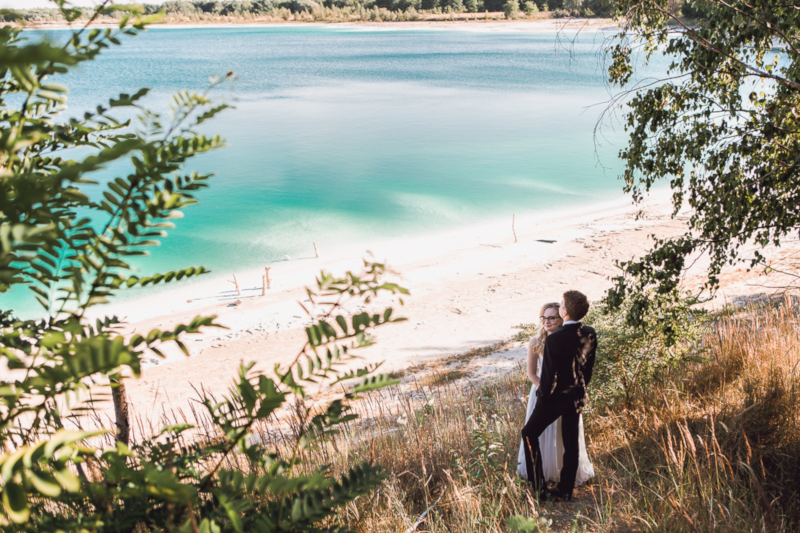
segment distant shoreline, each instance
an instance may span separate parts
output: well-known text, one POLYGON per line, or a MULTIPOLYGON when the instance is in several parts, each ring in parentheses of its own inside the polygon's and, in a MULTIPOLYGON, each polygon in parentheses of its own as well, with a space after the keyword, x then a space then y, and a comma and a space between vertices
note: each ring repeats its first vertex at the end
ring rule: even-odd
MULTIPOLYGON (((272 19, 254 20, 233 18, 228 21, 213 20, 203 21, 179 21, 171 20, 148 27, 152 29, 215 29, 233 27, 251 28, 260 27, 309 26, 389 30, 434 29, 481 31, 520 31, 525 32, 554 31, 615 31, 619 27, 612 19, 592 18, 567 18, 557 19, 551 18, 512 20, 483 19, 479 18, 459 19, 431 18, 426 20, 381 22, 365 21, 338 22, 334 21, 281 21, 272 19)), ((80 20, 71 25, 61 22, 52 22, 31 23, 23 25, 13 24, 8 25, 24 27, 29 30, 53 30, 74 29, 83 27, 80 20)), ((101 22, 90 25, 94 28, 114 28, 118 25, 114 23, 101 22)), ((502 16, 502 13, 489 13, 489 16, 502 16)), ((471 13, 467 15, 479 16, 484 15, 471 13)))

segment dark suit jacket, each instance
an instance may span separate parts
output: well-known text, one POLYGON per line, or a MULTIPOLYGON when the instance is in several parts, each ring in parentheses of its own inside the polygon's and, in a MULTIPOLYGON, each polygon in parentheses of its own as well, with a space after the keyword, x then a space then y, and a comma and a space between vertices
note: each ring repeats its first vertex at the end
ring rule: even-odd
POLYGON ((573 403, 577 411, 581 411, 586 402, 586 387, 591 380, 597 344, 596 334, 594 328, 578 323, 564 325, 546 337, 543 353, 543 364, 540 385, 537 392, 538 398, 543 402, 573 403))

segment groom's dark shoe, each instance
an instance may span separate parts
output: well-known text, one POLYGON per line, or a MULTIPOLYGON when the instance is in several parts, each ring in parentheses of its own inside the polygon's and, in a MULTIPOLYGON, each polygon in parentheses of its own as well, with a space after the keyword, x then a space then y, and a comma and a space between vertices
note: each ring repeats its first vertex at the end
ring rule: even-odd
POLYGON ((572 493, 562 492, 559 488, 554 488, 547 490, 547 501, 572 501, 572 493))

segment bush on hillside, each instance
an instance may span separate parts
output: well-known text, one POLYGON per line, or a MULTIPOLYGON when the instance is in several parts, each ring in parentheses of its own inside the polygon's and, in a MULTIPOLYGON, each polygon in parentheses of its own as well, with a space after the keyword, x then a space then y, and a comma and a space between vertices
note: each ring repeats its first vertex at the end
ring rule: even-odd
POLYGON ((696 300, 682 296, 678 293, 657 296, 661 305, 658 309, 648 309, 647 322, 654 325, 649 328, 635 327, 625 321, 632 304, 630 300, 618 309, 610 309, 603 305, 595 306, 584 321, 595 328, 600 339, 595 368, 595 378, 592 388, 595 403, 612 405, 620 400, 630 409, 634 407, 642 391, 656 384, 661 373, 676 366, 699 360, 698 346, 702 336, 707 330, 706 312, 695 307, 696 300))

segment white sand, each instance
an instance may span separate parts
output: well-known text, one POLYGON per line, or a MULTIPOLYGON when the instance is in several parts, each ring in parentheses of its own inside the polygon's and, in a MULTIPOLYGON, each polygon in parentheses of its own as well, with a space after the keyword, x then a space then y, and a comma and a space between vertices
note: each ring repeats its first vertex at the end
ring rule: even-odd
POLYGON ((361 352, 367 362, 384 361, 388 371, 495 343, 512 335, 516 324, 535 322, 542 302, 559 300, 565 289, 580 289, 593 298, 600 298, 616 271, 613 261, 638 255, 647 249, 647 234, 672 235, 683 232, 683 221, 669 219, 670 206, 663 195, 648 202, 646 218, 635 220, 635 209, 626 198, 614 204, 541 216, 516 216, 517 244, 513 239, 510 214, 504 220, 448 233, 366 245, 348 250, 327 250, 321 242, 321 258, 278 263, 272 268, 273 289, 261 298, 261 270, 236 274, 245 296, 237 296, 232 285, 219 278, 164 292, 105 311, 123 313, 133 320, 128 332, 145 333, 156 327, 166 329, 198 315, 214 314, 228 330, 211 329, 203 334, 186 336, 191 355, 188 359, 175 348, 167 348, 168 359, 146 369, 142 379, 127 382, 130 399, 140 414, 185 405, 188 398, 196 396, 191 385, 222 393, 235 377, 240 361, 256 361, 261 370, 271 370, 275 363, 289 363, 303 345, 308 318, 296 301, 305 299, 303 285, 312 285, 320 268, 339 274, 347 270, 358 270, 367 250, 400 273, 392 278, 412 292, 402 307, 388 298, 374 302, 373 310, 389 304, 410 321, 385 327, 377 332, 377 345, 361 352), (538 239, 557 240, 551 245, 538 239), (242 305, 230 306, 239 299, 242 305))
MULTIPOLYGON (((232 285, 217 277, 104 310, 132 318, 128 333, 170 328, 200 315, 216 315, 227 330, 211 329, 184 339, 192 355, 187 358, 172 346, 166 348, 167 360, 148 359, 141 379, 127 381, 128 396, 137 415, 155 424, 160 414, 178 409, 188 414, 187 407, 199 388, 218 394, 224 393, 236 376, 240 362, 256 361, 256 369, 271 372, 274 364, 291 362, 305 342, 304 327, 309 320, 297 302, 306 298, 303 286, 310 285, 321 268, 339 275, 346 270, 359 270, 367 250, 400 273, 390 278, 412 291, 401 307, 393 297, 376 300, 367 311, 392 306, 410 320, 377 330, 377 344, 361 352, 363 363, 385 361, 384 371, 403 369, 506 340, 516 333, 515 324, 536 322, 540 306, 547 301, 558 301, 565 290, 578 289, 595 299, 601 298, 618 271, 613 263, 640 255, 650 247, 649 235, 672 236, 685 232, 685 217, 672 218, 667 194, 653 195, 643 206, 633 207, 627 199, 593 209, 576 206, 575 210, 538 216, 516 216, 517 243, 513 239, 510 214, 501 221, 465 228, 454 232, 375 243, 344 250, 329 250, 321 243, 321 258, 281 262, 272 268, 273 288, 261 298, 261 270, 237 273, 245 296, 236 296, 232 285), (556 240, 551 245, 538 239, 556 240), (636 220, 640 208, 645 215, 636 220)), ((769 292, 762 278, 739 267, 725 272, 723 291, 711 305, 718 305, 739 295, 769 292)), ((515 368, 525 358, 524 348, 512 348, 469 363, 472 377, 515 368)), ((799 243, 793 242, 772 254, 785 260, 798 257, 799 243)), ((697 287, 703 278, 703 266, 700 262, 685 280, 688 287, 697 287)), ((363 309, 350 306, 348 312, 359 312, 363 309)))

